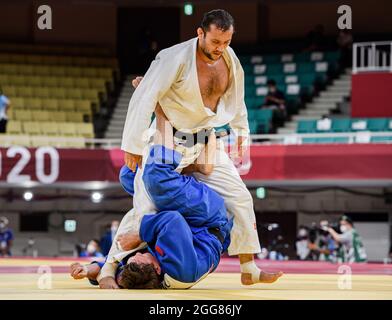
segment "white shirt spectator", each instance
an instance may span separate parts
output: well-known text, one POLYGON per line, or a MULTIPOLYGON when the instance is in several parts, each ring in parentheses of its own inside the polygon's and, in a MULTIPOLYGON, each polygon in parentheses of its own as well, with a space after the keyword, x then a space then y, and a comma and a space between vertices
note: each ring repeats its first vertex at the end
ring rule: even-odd
POLYGON ((8 120, 8 118, 6 112, 7 105, 11 104, 10 103, 10 100, 4 95, 0 95, 0 120, 5 119, 3 120, 8 120))

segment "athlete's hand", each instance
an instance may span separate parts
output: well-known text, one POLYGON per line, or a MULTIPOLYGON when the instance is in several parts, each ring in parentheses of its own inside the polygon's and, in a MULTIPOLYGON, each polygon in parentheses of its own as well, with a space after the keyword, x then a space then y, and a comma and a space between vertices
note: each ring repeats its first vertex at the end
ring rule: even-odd
POLYGON ((133 87, 136 89, 139 85, 143 78, 144 77, 138 76, 136 78, 131 81, 133 82, 131 82, 133 87))
POLYGON ((114 278, 112 277, 103 277, 99 282, 99 287, 102 289, 119 289, 119 287, 116 282, 114 278))
POLYGON ((79 280, 77 279, 82 279, 88 276, 88 271, 87 266, 84 266, 77 262, 70 265, 70 273, 73 278, 79 280))
POLYGON ((124 161, 128 168, 132 170, 132 172, 135 172, 136 170, 136 165, 138 165, 140 169, 142 166, 142 156, 126 152, 124 152, 124 161))
POLYGON ((244 141, 249 138, 248 137, 240 136, 238 136, 236 142, 231 150, 230 155, 235 158, 242 158, 244 155, 247 149, 247 143, 244 141))

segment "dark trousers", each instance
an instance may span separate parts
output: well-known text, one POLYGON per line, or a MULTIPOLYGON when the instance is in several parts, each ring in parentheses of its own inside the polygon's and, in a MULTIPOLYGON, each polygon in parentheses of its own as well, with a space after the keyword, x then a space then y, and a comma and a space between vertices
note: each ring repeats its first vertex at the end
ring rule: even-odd
POLYGON ((7 120, 5 119, 1 119, 0 122, 0 133, 4 133, 6 132, 7 120))

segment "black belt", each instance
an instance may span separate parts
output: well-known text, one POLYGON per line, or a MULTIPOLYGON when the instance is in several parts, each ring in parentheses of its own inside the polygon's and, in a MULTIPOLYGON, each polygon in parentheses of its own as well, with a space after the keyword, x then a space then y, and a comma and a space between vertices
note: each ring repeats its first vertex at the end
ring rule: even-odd
MULTIPOLYGON (((188 148, 193 146, 198 143, 207 144, 208 142, 209 135, 211 134, 212 130, 213 129, 203 129, 199 131, 196 133, 187 133, 180 131, 173 127, 173 133, 175 137, 179 139, 184 141, 183 145, 188 148)), ((230 132, 228 129, 224 129, 215 132, 215 135, 217 139, 226 136, 230 134, 230 132)))
POLYGON ((219 241, 223 244, 224 240, 224 238, 219 228, 208 228, 208 231, 212 234, 217 237, 219 241))
POLYGON ((178 130, 173 127, 173 133, 175 137, 179 139, 184 141, 183 146, 188 147, 192 147, 198 143, 205 144, 209 143, 208 142, 208 138, 212 131, 212 129, 203 129, 195 133, 189 133, 183 132, 178 130))

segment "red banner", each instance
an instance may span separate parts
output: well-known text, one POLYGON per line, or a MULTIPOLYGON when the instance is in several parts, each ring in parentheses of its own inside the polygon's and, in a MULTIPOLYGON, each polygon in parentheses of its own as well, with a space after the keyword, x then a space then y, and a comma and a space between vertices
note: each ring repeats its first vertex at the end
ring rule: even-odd
MULTIPOLYGON (((392 179, 392 146, 387 144, 354 144, 348 145, 341 144, 337 145, 297 145, 251 146, 251 167, 249 173, 243 176, 243 180, 273 180, 277 181, 288 180, 341 180, 392 179)), ((51 147, 32 149, 21 147, 12 147, 8 148, 0 148, 0 182, 19 183, 29 181, 36 181, 46 184, 61 182, 101 181, 117 182, 119 170, 123 164, 123 152, 118 149, 107 150, 99 149, 58 149, 51 147)))
POLYGON ((392 89, 392 72, 372 72, 368 73, 353 74, 352 78, 351 109, 351 117, 392 117, 392 107, 391 109, 392 101, 391 95, 392 89))
POLYGON ((241 178, 245 180, 320 180, 324 179, 329 180, 348 180, 352 179, 356 180, 379 179, 392 179, 392 144, 346 144, 320 145, 294 145, 256 146, 252 147, 251 154, 252 167, 249 173, 241 178))
POLYGON ((19 183, 29 181, 36 181, 47 184, 58 182, 104 181, 118 181, 118 174, 120 166, 114 166, 108 150, 98 149, 93 150, 85 149, 58 149, 51 147, 32 148, 18 147, 0 148, 0 181, 5 181, 9 183, 19 183))

